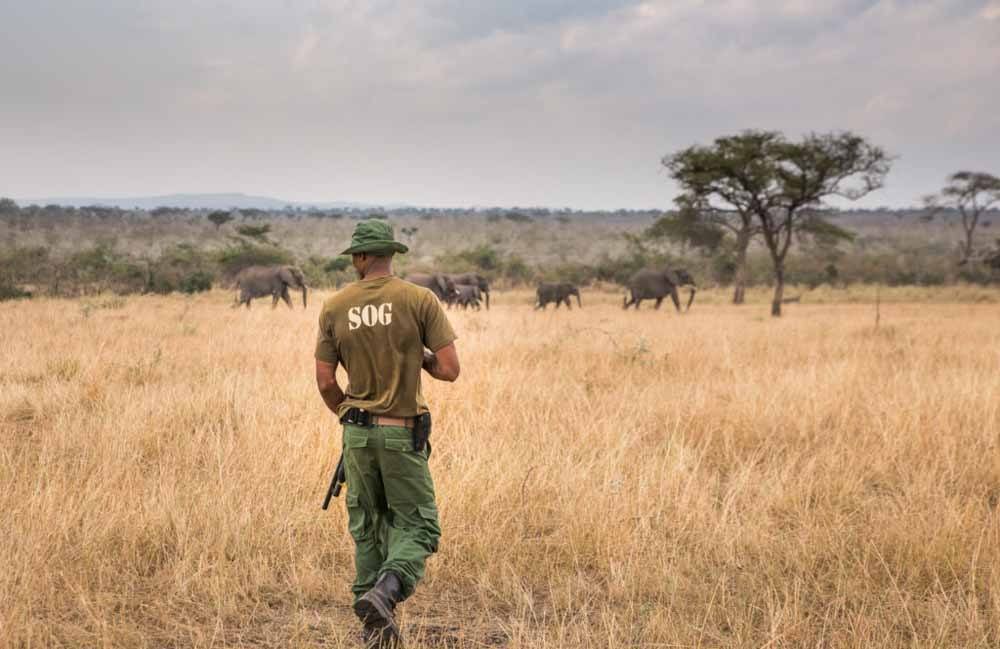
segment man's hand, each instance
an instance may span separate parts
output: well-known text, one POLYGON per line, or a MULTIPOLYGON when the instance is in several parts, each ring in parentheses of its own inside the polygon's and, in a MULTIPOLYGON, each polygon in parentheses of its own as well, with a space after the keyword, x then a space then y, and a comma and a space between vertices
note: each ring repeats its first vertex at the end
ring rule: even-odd
POLYGON ((330 410, 336 414, 337 408, 343 401, 345 396, 338 383, 336 377, 336 364, 332 364, 317 360, 316 363, 316 376, 317 386, 322 397, 325 403, 330 410))
POLYGON ((456 348, 454 343, 451 343, 433 353, 425 349, 422 367, 434 378, 442 381, 453 382, 457 379, 460 373, 460 366, 456 348))

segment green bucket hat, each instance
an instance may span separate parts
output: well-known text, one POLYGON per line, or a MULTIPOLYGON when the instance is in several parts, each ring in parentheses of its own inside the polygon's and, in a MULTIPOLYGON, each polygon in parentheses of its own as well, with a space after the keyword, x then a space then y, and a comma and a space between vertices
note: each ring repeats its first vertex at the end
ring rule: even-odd
POLYGON ((392 226, 387 221, 376 219, 369 219, 359 222, 356 226, 351 241, 350 247, 343 251, 342 255, 365 253, 384 253, 388 252, 405 253, 409 251, 407 246, 395 240, 392 226))

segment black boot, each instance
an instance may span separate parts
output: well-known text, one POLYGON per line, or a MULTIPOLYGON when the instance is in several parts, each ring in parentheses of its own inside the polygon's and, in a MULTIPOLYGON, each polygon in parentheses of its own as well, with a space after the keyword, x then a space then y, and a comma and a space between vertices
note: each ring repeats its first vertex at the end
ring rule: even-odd
POLYGON ((386 572, 379 578, 374 587, 360 597, 354 605, 354 610, 357 616, 364 622, 366 631, 371 630, 373 638, 378 637, 380 643, 374 646, 392 647, 401 644, 399 630, 394 617, 394 610, 397 602, 402 601, 402 585, 397 575, 392 572, 386 572))
POLYGON ((370 625, 366 623, 362 630, 362 645, 367 649, 392 649, 401 646, 402 642, 398 635, 392 631, 392 627, 384 626, 370 625))

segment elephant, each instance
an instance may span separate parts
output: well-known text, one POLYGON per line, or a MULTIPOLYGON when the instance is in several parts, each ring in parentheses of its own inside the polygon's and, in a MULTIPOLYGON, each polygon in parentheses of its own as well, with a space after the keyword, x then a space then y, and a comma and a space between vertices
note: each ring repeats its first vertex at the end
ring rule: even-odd
POLYGON ((292 305, 288 288, 301 289, 302 295, 303 307, 307 307, 307 289, 302 271, 296 267, 287 265, 278 266, 253 266, 245 268, 236 275, 235 285, 239 292, 235 306, 245 304, 248 309, 252 299, 269 295, 272 296, 272 309, 276 306, 280 297, 291 309, 292 305))
POLYGON ((438 273, 431 274, 423 273, 416 273, 407 275, 406 280, 412 283, 429 289, 442 301, 448 303, 457 295, 457 290, 454 282, 449 276, 438 273))
POLYGON ((534 308, 544 310, 549 302, 555 302, 557 310, 562 303, 565 303, 568 309, 571 309, 571 303, 570 296, 576 295, 578 306, 582 308, 579 289, 573 284, 564 282, 562 283, 541 283, 537 288, 537 302, 534 308))
POLYGON ((481 309, 480 303, 481 295, 480 289, 476 286, 470 285, 457 285, 457 295, 453 298, 454 303, 465 309, 471 306, 477 311, 481 309))
POLYGON ((673 302, 677 311, 681 311, 680 303, 678 295, 678 287, 688 286, 690 290, 690 297, 684 310, 689 310, 694 299, 697 288, 693 279, 688 272, 682 269, 672 270, 666 268, 657 270, 651 269, 640 270, 630 278, 627 285, 628 293, 625 298, 623 305, 625 309, 634 304, 637 311, 643 299, 656 299, 655 307, 659 309, 664 298, 669 295, 673 302))
POLYGON ((485 299, 485 303, 487 310, 489 310, 490 300, 490 287, 487 279, 479 274, 473 273, 464 273, 462 274, 454 274, 447 276, 457 285, 470 285, 478 287, 485 299))

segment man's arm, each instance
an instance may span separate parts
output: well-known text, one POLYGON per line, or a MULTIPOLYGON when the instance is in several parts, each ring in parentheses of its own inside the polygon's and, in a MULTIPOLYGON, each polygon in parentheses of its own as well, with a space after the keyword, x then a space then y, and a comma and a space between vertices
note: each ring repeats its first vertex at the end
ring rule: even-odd
POLYGON ((322 397, 326 405, 332 412, 337 413, 337 407, 343 402, 345 396, 336 379, 336 369, 337 365, 318 360, 316 360, 316 376, 317 386, 322 397))
POLYGON ((424 354, 423 369, 427 371, 433 378, 444 381, 453 382, 459 377, 460 371, 460 366, 456 348, 454 342, 452 342, 433 353, 425 349, 424 354))

